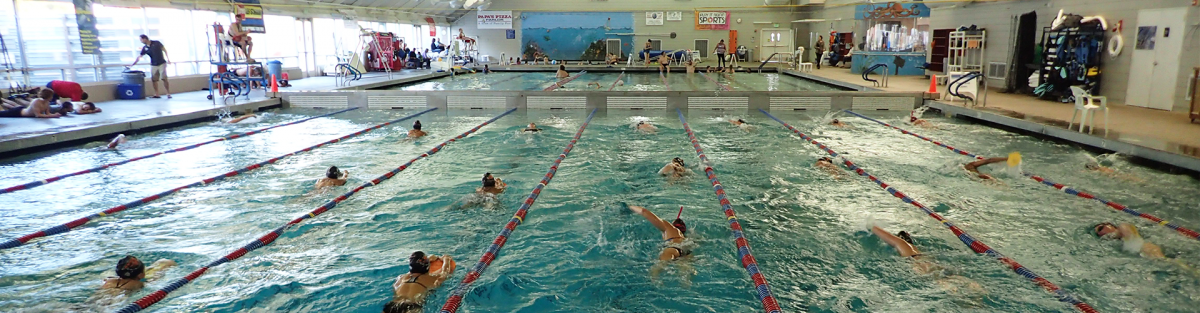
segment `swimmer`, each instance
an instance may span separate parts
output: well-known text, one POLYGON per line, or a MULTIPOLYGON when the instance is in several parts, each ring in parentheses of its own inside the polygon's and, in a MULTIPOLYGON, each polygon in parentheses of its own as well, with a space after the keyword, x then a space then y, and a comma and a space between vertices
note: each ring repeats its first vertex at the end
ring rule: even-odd
POLYGON ((165 269, 176 265, 176 262, 168 259, 161 259, 155 262, 148 268, 139 260, 135 257, 128 255, 118 261, 116 268, 117 277, 108 277, 100 288, 129 291, 136 291, 141 289, 145 286, 143 281, 149 273, 150 281, 161 277, 165 269))
POLYGON ((349 175, 348 171, 341 171, 335 166, 331 166, 327 171, 325 177, 319 179, 316 183, 315 188, 320 188, 336 186, 341 186, 345 184, 349 175))
POLYGON ((626 83, 622 80, 618 80, 617 82, 617 86, 624 86, 625 84, 626 83))
POLYGON ((638 131, 649 134, 649 133, 653 133, 657 131, 657 127, 656 127, 650 123, 645 121, 639 121, 635 126, 638 131))
POLYGON ((569 77, 570 75, 566 70, 564 65, 560 65, 560 67, 556 73, 555 77, 559 79, 563 79, 569 77))
POLYGON ((1119 227, 1109 222, 1105 222, 1093 226, 1093 234, 1103 239, 1121 239, 1124 243, 1124 250, 1136 253, 1145 258, 1156 259, 1166 258, 1158 245, 1145 241, 1140 235, 1136 227, 1127 223, 1122 223, 1119 227))
POLYGON ((733 125, 740 127, 741 127, 748 124, 742 119, 733 119, 729 120, 733 125))
POLYGON ((711 66, 706 66, 704 70, 705 73, 713 73, 713 68, 712 70, 711 66))
POLYGON ((109 149, 116 149, 118 145, 123 144, 127 142, 126 136, 123 134, 119 134, 109 142, 106 147, 109 149))
POLYGON ((847 128, 850 126, 849 125, 845 123, 840 121, 837 119, 833 119, 830 123, 830 124, 839 128, 847 128))
POLYGON ((598 82, 591 82, 586 86, 590 87, 594 86, 594 89, 598 89, 602 88, 602 85, 598 82))
POLYGON ((820 157, 816 162, 814 166, 823 170, 836 177, 836 178, 840 178, 842 173, 839 168, 835 165, 830 157, 820 157))
POLYGON ((940 129, 930 121, 914 116, 910 116, 909 121, 910 124, 921 127, 927 129, 940 129))
POLYGON ((428 134, 426 132, 422 131, 422 125, 420 121, 419 120, 414 123, 412 127, 413 129, 408 132, 408 137, 411 139, 419 138, 420 137, 425 136, 428 134))
POLYGON ((1097 160, 1093 159, 1088 161, 1085 165, 1085 169, 1089 170, 1089 171, 1098 173, 1113 177, 1119 178, 1128 181, 1142 183, 1146 182, 1145 180, 1135 175, 1122 173, 1113 168, 1101 165, 1097 160))
POLYGON ((966 287, 970 291, 974 293, 984 293, 982 286, 968 278, 958 275, 947 275, 946 271, 947 269, 928 260, 926 256, 920 253, 913 244, 911 236, 906 231, 901 231, 895 235, 888 232, 877 226, 871 226, 871 232, 878 237, 896 249, 900 256, 911 259, 913 268, 916 273, 922 275, 932 275, 939 285, 945 289, 952 292, 957 292, 960 286, 966 287))
MULTIPOLYGON (((691 255, 692 253, 691 249, 685 246, 684 244, 687 227, 684 221, 678 217, 671 223, 666 222, 644 207, 629 205, 628 209, 635 213, 642 215, 648 221, 661 232, 662 239, 666 241, 666 245, 660 253, 658 259, 661 261, 667 261, 679 259, 691 255)), ((682 213, 682 207, 680 209, 682 213)))
POLYGON ((453 263, 452 257, 427 255, 420 251, 412 253, 409 259, 410 267, 410 272, 399 276, 393 286, 394 292, 392 300, 385 305, 382 312, 387 313, 404 313, 421 312, 427 296, 430 290, 440 287, 443 282, 453 274, 456 267, 453 263), (444 264, 442 268, 431 271, 431 264, 440 261, 444 264), (445 264, 450 263, 449 267, 445 264))
POLYGON ((485 174, 482 180, 482 186, 477 189, 477 193, 486 193, 495 195, 504 192, 507 186, 501 178, 495 177, 489 172, 485 174))
POLYGON ((995 178, 991 175, 979 172, 978 167, 990 164, 1004 162, 1008 161, 1009 157, 1001 157, 997 158, 989 158, 968 163, 964 165, 964 169, 982 179, 986 181, 995 181, 995 178))
POLYGON ((537 128, 536 124, 532 122, 522 131, 527 132, 538 132, 542 130, 542 129, 537 128))
POLYGON ((226 123, 238 123, 244 121, 248 120, 246 119, 254 118, 254 120, 247 122, 250 123, 257 122, 258 118, 258 116, 254 114, 248 114, 235 118, 231 119, 226 123))
POLYGON ((687 169, 683 159, 676 157, 670 163, 666 164, 663 168, 658 171, 659 175, 664 176, 669 176, 673 178, 677 178, 685 176, 688 172, 688 169, 687 169))

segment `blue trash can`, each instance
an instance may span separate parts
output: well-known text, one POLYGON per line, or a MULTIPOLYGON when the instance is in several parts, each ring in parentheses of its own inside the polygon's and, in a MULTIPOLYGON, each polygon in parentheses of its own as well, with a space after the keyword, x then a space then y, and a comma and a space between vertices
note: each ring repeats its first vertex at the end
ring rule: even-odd
POLYGON ((139 84, 118 84, 116 88, 116 98, 124 100, 136 100, 145 98, 143 85, 139 84))
POLYGON ((267 62, 267 70, 268 74, 266 78, 269 80, 274 76, 276 80, 281 79, 282 71, 282 61, 274 60, 267 62))

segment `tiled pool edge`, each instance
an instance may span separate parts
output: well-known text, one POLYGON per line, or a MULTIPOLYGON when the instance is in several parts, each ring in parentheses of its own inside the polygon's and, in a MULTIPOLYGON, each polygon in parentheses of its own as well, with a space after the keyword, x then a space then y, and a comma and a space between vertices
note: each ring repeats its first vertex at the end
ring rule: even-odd
POLYGON ((925 101, 930 107, 944 112, 953 117, 962 117, 1005 126, 1071 142, 1081 145, 1145 159, 1191 171, 1195 174, 1200 174, 1200 159, 1188 156, 1125 142, 1098 137, 1049 125, 1014 118, 980 110, 976 110, 948 104, 936 101, 925 101))

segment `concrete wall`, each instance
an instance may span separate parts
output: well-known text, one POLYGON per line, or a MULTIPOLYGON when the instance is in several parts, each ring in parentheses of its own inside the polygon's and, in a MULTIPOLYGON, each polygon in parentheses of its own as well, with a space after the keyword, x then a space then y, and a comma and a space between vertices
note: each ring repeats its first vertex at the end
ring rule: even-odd
MULTIPOLYGON (((1179 76, 1177 82, 1174 111, 1186 112, 1190 104, 1184 100, 1189 76, 1193 68, 1200 66, 1200 57, 1195 53, 1200 47, 1200 34, 1196 30, 1196 25, 1200 24, 1200 9, 1189 7, 1190 1, 1155 0, 1026 0, 980 3, 944 3, 932 5, 931 29, 956 28, 962 25, 977 25, 988 30, 988 42, 985 50, 987 62, 1008 62, 1012 52, 1012 38, 1013 16, 1034 11, 1038 16, 1038 35, 1036 42, 1041 42, 1041 27, 1049 26, 1061 8, 1066 12, 1087 16, 1097 15, 1104 16, 1112 27, 1117 21, 1124 20, 1125 30, 1122 34, 1125 44, 1124 52, 1116 58, 1105 57, 1102 68, 1101 95, 1106 96, 1114 103, 1123 103, 1129 78, 1133 44, 1136 40, 1137 14, 1140 9, 1179 8, 1188 10, 1188 28, 1179 34, 1185 36, 1179 76)), ((806 25, 806 29, 828 31, 831 23, 838 32, 858 30, 853 20, 853 3, 862 2, 855 0, 828 0, 825 9, 812 13, 801 13, 799 18, 822 18, 827 19, 844 18, 840 21, 806 25)), ((990 80, 991 86, 1003 86, 1003 80, 990 80)), ((1023 82, 1027 78, 1015 78, 1023 82)))
MULTIPOLYGON (((89 96, 88 102, 98 102, 116 100, 116 86, 122 82, 118 81, 103 81, 101 82, 81 83, 81 86, 89 96)), ((208 87, 208 81, 209 75, 204 74, 202 75, 190 75, 173 77, 169 77, 169 81, 171 85, 171 90, 172 94, 202 90, 208 87)), ((302 70, 298 68, 284 68, 283 70, 288 73, 290 79, 296 79, 305 77, 302 70)), ((152 84, 148 77, 144 86, 144 91, 147 97, 154 95, 152 84)), ((160 81, 159 87, 160 93, 165 94, 166 90, 160 81)))
POLYGON ((480 54, 499 57, 501 53, 511 56, 520 53, 521 37, 520 13, 524 10, 535 10, 539 12, 632 12, 634 20, 634 32, 639 34, 676 32, 677 37, 635 35, 633 45, 634 51, 639 51, 648 39, 662 39, 662 48, 669 50, 694 48, 696 39, 709 39, 709 53, 719 40, 724 39, 728 42, 729 31, 720 30, 695 30, 695 10, 731 11, 731 29, 739 32, 738 43, 753 49, 759 44, 757 30, 763 28, 774 28, 772 24, 756 24, 755 22, 779 23, 779 28, 790 28, 796 16, 791 9, 731 8, 763 5, 763 1, 694 0, 685 2, 673 1, 617 0, 587 2, 536 0, 495 0, 488 10, 512 10, 515 16, 513 28, 517 31, 516 39, 505 39, 505 30, 478 30, 474 13, 469 13, 452 24, 452 30, 456 35, 459 28, 463 28, 467 35, 480 37, 478 47, 480 54), (681 21, 665 21, 663 26, 645 26, 645 12, 679 11, 683 12, 681 21), (740 18, 742 23, 735 22, 740 18))

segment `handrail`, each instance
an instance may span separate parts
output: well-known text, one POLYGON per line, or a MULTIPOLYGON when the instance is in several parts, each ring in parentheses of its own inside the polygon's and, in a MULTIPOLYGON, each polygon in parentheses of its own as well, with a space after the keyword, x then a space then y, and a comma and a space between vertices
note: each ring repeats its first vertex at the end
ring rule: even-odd
POLYGON ((6 188, 0 190, 0 194, 4 194, 33 188, 55 182, 65 178, 96 172, 110 167, 117 166, 140 160, 151 158, 166 154, 184 151, 192 149, 209 144, 254 135, 271 129, 298 124, 322 117, 326 117, 357 109, 356 107, 321 115, 306 118, 291 122, 258 129, 248 132, 233 135, 225 136, 212 140, 174 149, 133 158, 88 169, 72 173, 57 176, 6 188))
MULTIPOLYGON (((1200 240, 1200 233, 1187 228, 1182 227, 1152 215, 1133 210, 1126 206, 1115 202, 1103 199, 1096 195, 1081 191, 1075 189, 1049 180, 1040 176, 1025 172, 1022 172, 1023 175, 1042 184, 1081 198, 1095 200, 1115 210, 1146 219, 1160 225, 1174 230, 1190 238, 1200 240)), ((877 123, 934 144, 952 151, 957 154, 963 155, 977 159, 984 159, 984 157, 962 150, 947 145, 942 143, 909 131, 869 117, 864 116, 858 113, 846 109, 845 112, 877 123)))
POLYGON ((757 295, 767 313, 778 313, 782 312, 778 302, 773 295, 764 275, 760 272, 760 267, 751 252, 748 241, 744 236, 744 231, 728 198, 722 185, 717 178, 710 162, 705 155, 696 137, 681 110, 677 108, 677 113, 693 146, 717 197, 719 203, 733 233, 737 250, 737 256, 748 273, 755 286, 757 295))
POLYGON ((500 250, 508 240, 508 235, 515 231, 516 227, 524 221, 529 210, 544 188, 549 184, 559 168, 562 161, 568 156, 596 113, 597 109, 593 109, 567 146, 558 157, 540 182, 533 190, 497 237, 492 241, 479 261, 471 269, 460 283, 452 291, 439 313, 454 313, 460 308, 463 297, 469 290, 471 283, 478 279, 497 256, 500 250))
POLYGON ((785 122, 772 115, 765 110, 759 109, 759 111, 778 122, 799 136, 805 141, 814 145, 834 158, 840 158, 844 166, 878 185, 885 191, 904 202, 913 205, 948 228, 955 236, 977 254, 985 254, 997 259, 1016 273, 1030 280, 1055 296, 1059 301, 1070 304, 1080 311, 1087 313, 1098 312, 1088 304, 1077 299, 1069 293, 1048 280, 1036 274, 1016 261, 991 248, 937 213, 871 174, 827 146, 816 141, 785 122))
POLYGON ((60 225, 52 227, 8 241, 0 243, 0 250, 14 248, 25 244, 34 239, 68 232, 93 220, 118 213, 122 211, 140 206, 155 200, 160 199, 185 189, 206 185, 248 172, 276 162, 287 157, 312 150, 322 146, 338 142, 405 120, 413 118, 437 108, 433 108, 395 120, 381 124, 338 138, 320 143, 316 145, 258 163, 233 171, 204 179, 198 182, 179 187, 112 208, 60 225))
POLYGON ((777 55, 780 53, 778 52, 772 54, 762 62, 758 68, 758 71, 761 72, 762 68, 772 59, 777 55))
POLYGON ((862 78, 866 81, 871 81, 875 87, 880 87, 880 81, 873 79, 869 78, 869 74, 873 73, 877 69, 881 67, 885 69, 882 75, 882 87, 887 87, 888 76, 889 74, 890 68, 887 64, 883 63, 878 63, 865 70, 862 74, 862 78))
POLYGON ((972 80, 982 76, 981 72, 970 72, 958 78, 953 81, 947 85, 947 92, 951 95, 968 100, 974 103, 975 99, 969 96, 962 94, 958 91, 961 87, 972 80))
POLYGON ((184 277, 171 282, 165 287, 129 304, 116 312, 123 313, 133 313, 143 310, 165 298, 170 293, 193 281, 211 268, 237 259, 255 250, 271 243, 283 234, 285 230, 307 219, 314 218, 332 209, 358 192, 368 187, 375 186, 384 181, 391 178, 406 169, 418 160, 434 154, 450 143, 468 136, 481 128, 511 113, 517 109, 513 108, 453 138, 443 142, 426 152, 398 167, 378 177, 359 186, 344 194, 289 222, 242 247, 197 269, 184 277))

